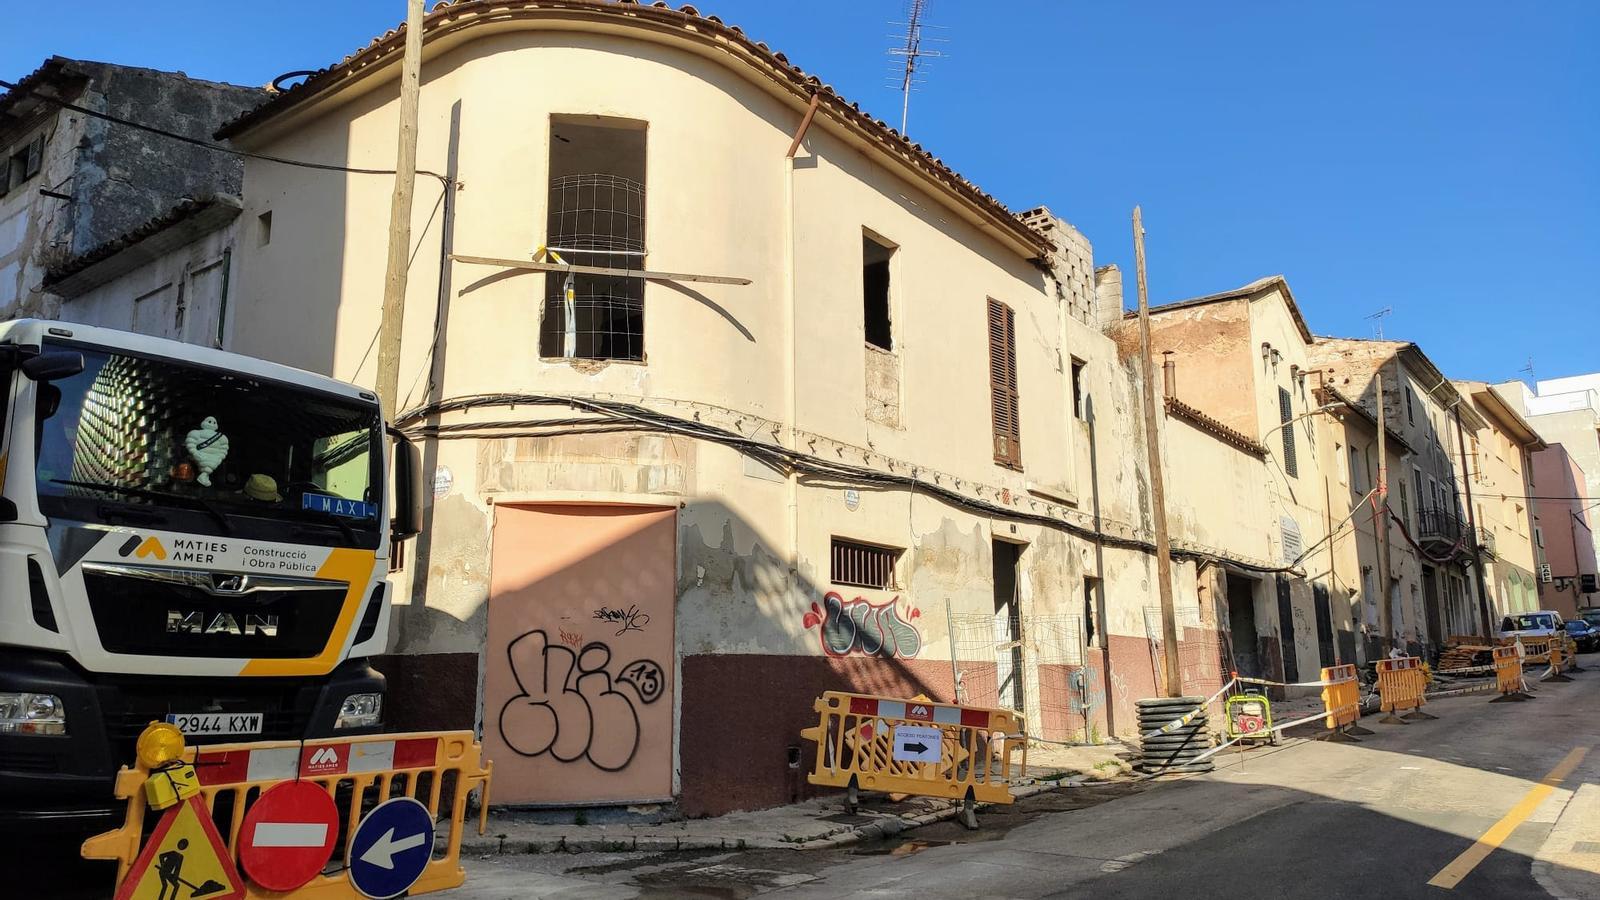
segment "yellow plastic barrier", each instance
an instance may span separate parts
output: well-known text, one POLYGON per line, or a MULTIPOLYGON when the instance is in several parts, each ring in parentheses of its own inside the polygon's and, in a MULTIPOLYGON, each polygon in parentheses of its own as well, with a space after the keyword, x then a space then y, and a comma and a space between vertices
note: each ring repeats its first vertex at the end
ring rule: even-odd
POLYGON ((1321 668, 1321 679, 1323 686, 1321 697, 1327 714, 1325 720, 1326 726, 1331 730, 1328 739, 1342 741, 1353 741, 1349 734, 1372 734, 1369 730, 1354 725, 1360 716, 1360 688, 1356 667, 1353 663, 1321 668))
POLYGON ((1550 659, 1550 654, 1553 643, 1550 639, 1542 638, 1516 637, 1516 641, 1523 647, 1523 664, 1534 663, 1548 663, 1550 659))
POLYGON ((1566 652, 1566 638, 1563 634, 1550 639, 1548 655, 1550 673, 1540 681, 1553 682, 1569 682, 1573 679, 1563 673, 1573 662, 1573 656, 1566 652))
MULTIPOLYGON (((182 748, 181 760, 193 765, 200 781, 199 798, 218 826, 227 855, 238 858, 237 844, 246 812, 261 791, 285 781, 300 780, 321 786, 340 805, 341 845, 336 847, 327 871, 292 891, 275 893, 247 880, 243 897, 305 900, 359 896, 338 864, 348 857, 353 833, 365 810, 392 797, 408 796, 423 803, 436 820, 448 786, 450 794, 448 846, 442 856, 438 850, 408 893, 419 894, 459 887, 466 879, 459 857, 468 793, 481 785, 479 833, 485 833, 492 766, 469 731, 374 735, 344 738, 209 745, 182 748)), ((81 855, 87 859, 113 859, 118 862, 117 885, 122 885, 141 849, 147 810, 146 782, 152 778, 152 770, 141 757, 132 769, 124 765, 115 779, 115 797, 129 801, 123 826, 84 841, 81 855)))
POLYGON ((1493 662, 1497 688, 1501 695, 1490 702, 1509 702, 1527 700, 1528 696, 1523 690, 1522 667, 1518 659, 1517 647, 1511 646, 1498 646, 1493 649, 1493 662))
POLYGON ((802 738, 818 743, 815 761, 807 781, 814 785, 845 788, 849 791, 847 802, 853 809, 860 789, 961 800, 967 827, 975 827, 974 802, 1011 803, 1010 785, 1026 771, 1027 746, 1021 718, 1009 710, 968 707, 831 691, 823 694, 814 704, 820 723, 801 732, 802 738), (1021 745, 1021 764, 1013 774, 1012 754, 1021 745))
POLYGON ((1405 724, 1405 719, 1431 719, 1436 717, 1422 712, 1420 708, 1425 702, 1426 676, 1420 659, 1416 657, 1381 659, 1376 665, 1381 708, 1387 715, 1378 721, 1387 724, 1405 724), (1411 710, 1403 718, 1397 717, 1395 713, 1404 710, 1411 710))

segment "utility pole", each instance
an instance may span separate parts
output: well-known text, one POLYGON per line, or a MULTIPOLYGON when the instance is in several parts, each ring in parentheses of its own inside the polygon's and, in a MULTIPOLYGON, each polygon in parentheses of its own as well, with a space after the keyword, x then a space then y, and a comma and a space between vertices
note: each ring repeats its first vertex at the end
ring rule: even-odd
POLYGON ((1162 618, 1163 653, 1165 673, 1165 694, 1170 697, 1180 697, 1183 693, 1173 593, 1170 548, 1164 492, 1164 472, 1157 423, 1154 365, 1150 323, 1141 209, 1137 205, 1132 213, 1139 301, 1138 317, 1140 330, 1142 363, 1144 422, 1150 474, 1156 549, 1157 584, 1162 618))
POLYGON ((1460 415, 1460 399, 1452 409, 1455 421, 1461 462, 1462 482, 1467 510, 1475 578, 1478 590, 1481 625, 1483 629, 1483 636, 1487 639, 1493 638, 1481 547, 1476 522, 1474 504, 1471 489, 1471 474, 1468 467, 1465 438, 1460 415))
POLYGON ((376 387, 385 421, 392 421, 397 411, 399 370, 411 235, 412 202, 416 171, 417 135, 424 0, 408 0, 405 39, 400 86, 398 151, 389 230, 388 251, 380 325, 376 387))
POLYGON ((1393 643, 1389 536, 1388 473, 1386 450, 1386 414, 1382 374, 1381 369, 1375 376, 1378 463, 1377 506, 1375 521, 1378 555, 1378 586, 1380 594, 1380 654, 1386 655, 1393 643))
MULTIPOLYGON (((1335 592, 1337 588, 1335 543, 1334 536, 1334 524, 1331 500, 1331 488, 1328 476, 1324 474, 1326 526, 1326 538, 1328 549, 1328 596, 1330 627, 1333 632, 1333 660, 1335 665, 1341 664, 1339 641, 1337 622, 1333 621, 1333 607, 1335 592)), ((1341 601, 1341 605, 1348 611, 1349 603, 1341 601)), ((1341 461, 1336 458, 1334 462, 1337 466, 1341 461)))

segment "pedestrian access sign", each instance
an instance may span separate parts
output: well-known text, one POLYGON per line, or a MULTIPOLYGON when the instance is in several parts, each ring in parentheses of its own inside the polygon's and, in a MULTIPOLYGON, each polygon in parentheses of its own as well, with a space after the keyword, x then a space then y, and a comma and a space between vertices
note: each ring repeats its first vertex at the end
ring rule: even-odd
POLYGON ((397 797, 379 804, 361 820, 352 838, 348 858, 348 877, 352 885, 363 895, 374 900, 388 900, 404 893, 417 881, 432 858, 434 839, 434 817, 421 802, 409 797, 397 797))
POLYGON ((114 900, 190 900, 195 897, 210 900, 239 900, 244 897, 244 886, 202 797, 196 794, 166 811, 118 888, 114 900))

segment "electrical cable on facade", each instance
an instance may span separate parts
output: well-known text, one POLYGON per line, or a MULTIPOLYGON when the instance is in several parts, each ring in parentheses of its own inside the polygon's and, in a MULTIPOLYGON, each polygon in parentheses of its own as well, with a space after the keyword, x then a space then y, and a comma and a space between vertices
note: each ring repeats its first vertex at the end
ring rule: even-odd
MULTIPOLYGON (((905 487, 938 497, 957 507, 1013 521, 1042 525, 1108 546, 1154 554, 1154 542, 1108 534, 1104 530, 1018 510, 965 495, 911 475, 888 474, 762 442, 716 426, 664 414, 636 404, 570 396, 497 393, 450 398, 407 410, 397 416, 396 425, 412 436, 450 439, 528 437, 557 437, 573 433, 570 426, 549 426, 547 421, 572 422, 576 420, 536 420, 523 422, 406 426, 419 419, 449 412, 460 412, 482 407, 565 406, 632 423, 626 426, 600 425, 592 420, 578 420, 608 431, 663 431, 729 446, 778 470, 853 483, 905 487), (503 426, 521 431, 499 430, 503 426)), ((1266 566, 1238 558, 1187 548, 1172 548, 1173 559, 1224 564, 1260 574, 1286 573, 1304 575, 1298 564, 1319 542, 1287 566, 1266 566)))

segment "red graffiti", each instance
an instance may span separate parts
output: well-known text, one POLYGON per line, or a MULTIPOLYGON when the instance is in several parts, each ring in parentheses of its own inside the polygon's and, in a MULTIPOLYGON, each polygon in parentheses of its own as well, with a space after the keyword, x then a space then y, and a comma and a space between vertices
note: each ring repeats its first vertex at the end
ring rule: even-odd
POLYGON ((583 643, 583 635, 580 633, 567 632, 564 628, 558 628, 560 641, 564 644, 575 649, 583 643))

